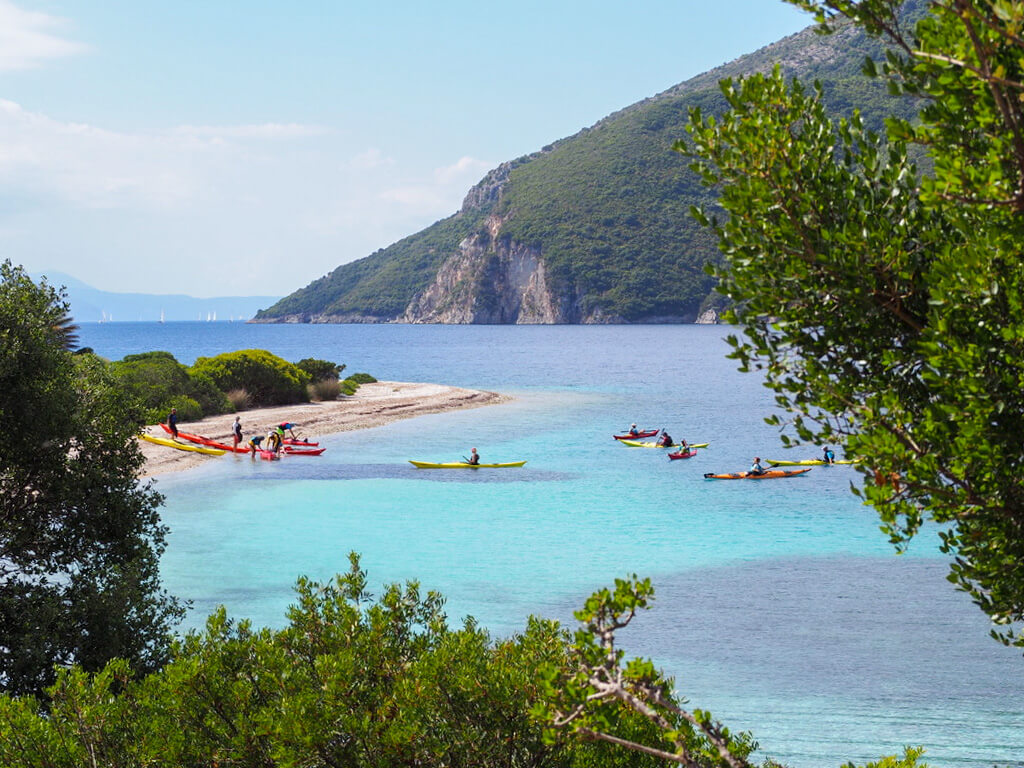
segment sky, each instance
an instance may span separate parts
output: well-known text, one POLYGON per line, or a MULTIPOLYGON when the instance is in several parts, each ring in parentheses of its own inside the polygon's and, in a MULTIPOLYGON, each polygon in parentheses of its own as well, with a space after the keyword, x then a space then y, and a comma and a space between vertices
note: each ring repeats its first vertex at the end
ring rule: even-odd
POLYGON ((0 256, 34 273, 64 272, 104 291, 209 295, 287 295, 340 265, 367 255, 458 211, 465 194, 488 170, 593 124, 610 113, 808 26, 811 18, 779 0, 633 0, 526 0, 496 5, 464 0, 366 2, 334 1, 124 0, 0 0, 0 256))

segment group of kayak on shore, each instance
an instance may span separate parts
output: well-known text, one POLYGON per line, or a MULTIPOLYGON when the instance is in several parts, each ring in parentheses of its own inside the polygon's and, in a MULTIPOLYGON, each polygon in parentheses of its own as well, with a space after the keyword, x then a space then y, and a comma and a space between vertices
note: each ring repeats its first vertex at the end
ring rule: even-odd
MULTIPOLYGON (((694 455, 696 451, 691 449, 686 440, 681 440, 677 445, 663 427, 654 445, 665 448, 678 446, 678 453, 694 455)), ((766 476, 779 470, 770 469, 763 467, 760 456, 755 456, 749 470, 744 473, 734 473, 731 477, 744 476, 753 477, 766 476)), ((660 430, 642 430, 638 428, 637 423, 632 423, 624 436, 636 439, 653 436, 660 430)), ((836 464, 835 452, 828 446, 824 446, 822 450, 822 457, 818 460, 812 460, 805 463, 819 463, 827 465, 836 464)), ((708 477, 717 475, 704 475, 708 477)))
MULTIPOLYGON (((240 417, 236 416, 232 427, 233 447, 237 452, 239 445, 245 443, 254 459, 258 452, 266 450, 279 455, 283 450, 286 431, 292 440, 299 440, 294 431, 297 424, 290 422, 283 422, 270 427, 266 435, 255 434, 246 441, 244 437, 240 417)), ((176 408, 171 408, 166 420, 166 425, 173 439, 177 440, 179 436, 178 427, 178 416, 176 408)))

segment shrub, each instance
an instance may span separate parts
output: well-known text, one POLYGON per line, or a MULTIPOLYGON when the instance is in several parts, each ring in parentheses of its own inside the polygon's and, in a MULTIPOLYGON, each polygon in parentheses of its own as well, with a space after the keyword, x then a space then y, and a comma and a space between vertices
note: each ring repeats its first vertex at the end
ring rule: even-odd
POLYGON ((375 377, 367 373, 354 373, 346 379, 359 384, 374 383, 378 381, 375 377))
POLYGON ((160 418, 164 418, 171 407, 177 407, 175 400, 179 397, 185 397, 200 409, 197 419, 201 416, 235 411, 234 407, 208 375, 190 375, 189 369, 177 361, 171 353, 164 351, 154 351, 145 353, 125 356, 122 360, 111 364, 111 369, 119 385, 128 395, 137 399, 151 417, 155 414, 163 414, 160 418))
POLYGON ((155 409, 151 410, 152 423, 165 422, 169 412, 172 407, 177 409, 177 415, 181 421, 197 421, 203 418, 204 413, 199 403, 192 398, 185 395, 177 395, 171 399, 166 410, 159 410, 155 409))
POLYGON ((310 375, 311 381, 316 382, 327 380, 336 381, 339 379, 341 372, 347 367, 343 364, 336 364, 332 362, 324 360, 310 358, 306 358, 295 364, 296 366, 310 375))
POLYGON ((210 358, 200 357, 191 368, 192 375, 207 375, 220 390, 244 389, 248 392, 253 406, 281 405, 309 401, 306 386, 310 381, 310 375, 296 366, 265 350, 248 349, 223 354, 210 358))
POLYGON ((311 400, 318 401, 326 401, 337 400, 342 391, 342 383, 337 380, 324 379, 312 383, 308 385, 307 390, 311 400))
POLYGON ((351 378, 348 378, 340 382, 341 393, 347 396, 354 395, 359 386, 359 383, 351 378))
POLYGON ((241 411, 250 408, 252 400, 246 389, 240 388, 232 389, 225 393, 228 400, 233 406, 235 411, 241 411))

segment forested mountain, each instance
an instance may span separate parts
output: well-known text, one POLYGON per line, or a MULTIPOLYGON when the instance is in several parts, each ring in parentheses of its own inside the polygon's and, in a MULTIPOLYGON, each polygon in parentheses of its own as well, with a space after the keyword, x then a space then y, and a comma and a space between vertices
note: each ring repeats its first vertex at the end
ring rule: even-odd
POLYGON ((888 96, 883 82, 869 80, 860 72, 865 56, 880 57, 881 46, 849 25, 830 37, 817 34, 812 27, 608 116, 591 127, 496 168, 469 192, 459 212, 368 257, 343 265, 257 314, 256 322, 593 323, 691 322, 720 301, 703 266, 720 258, 713 235, 699 226, 688 213, 690 205, 710 202, 711 195, 671 145, 682 137, 692 107, 711 113, 724 109, 719 80, 780 66, 787 75, 821 83, 829 108, 842 115, 859 108, 869 126, 882 131, 885 116, 901 110, 906 117, 911 104, 888 96))

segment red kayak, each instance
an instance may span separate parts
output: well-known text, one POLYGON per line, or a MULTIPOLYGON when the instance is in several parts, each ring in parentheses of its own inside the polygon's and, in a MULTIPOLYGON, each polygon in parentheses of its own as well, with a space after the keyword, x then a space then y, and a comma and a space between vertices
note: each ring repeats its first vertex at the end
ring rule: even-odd
MULTIPOLYGON (((243 453, 249 453, 249 448, 241 444, 237 447, 218 442, 204 436, 178 431, 178 437, 191 442, 208 447, 216 448, 230 452, 243 453)), ((170 428, 165 424, 161 423, 160 425, 168 434, 172 434, 170 428)))
POLYGON ((694 449, 690 449, 684 452, 682 451, 674 453, 669 453, 668 456, 669 460, 686 459, 691 458, 697 455, 697 451, 694 449))
POLYGON ((258 452, 261 459, 268 460, 279 460, 280 456, 274 452, 269 450, 261 449, 258 452))
POLYGON ((655 429, 653 430, 647 430, 641 431, 635 434, 613 435, 613 439, 620 440, 636 440, 655 436, 662 430, 658 429, 655 429))
POLYGON ((313 447, 311 446, 317 446, 320 444, 318 442, 314 442, 303 439, 291 438, 284 438, 282 442, 286 445, 299 446, 313 447))
POLYGON ((302 455, 317 456, 321 455, 327 448, 319 448, 306 450, 299 448, 297 448, 287 445, 283 449, 286 454, 300 456, 302 455))

